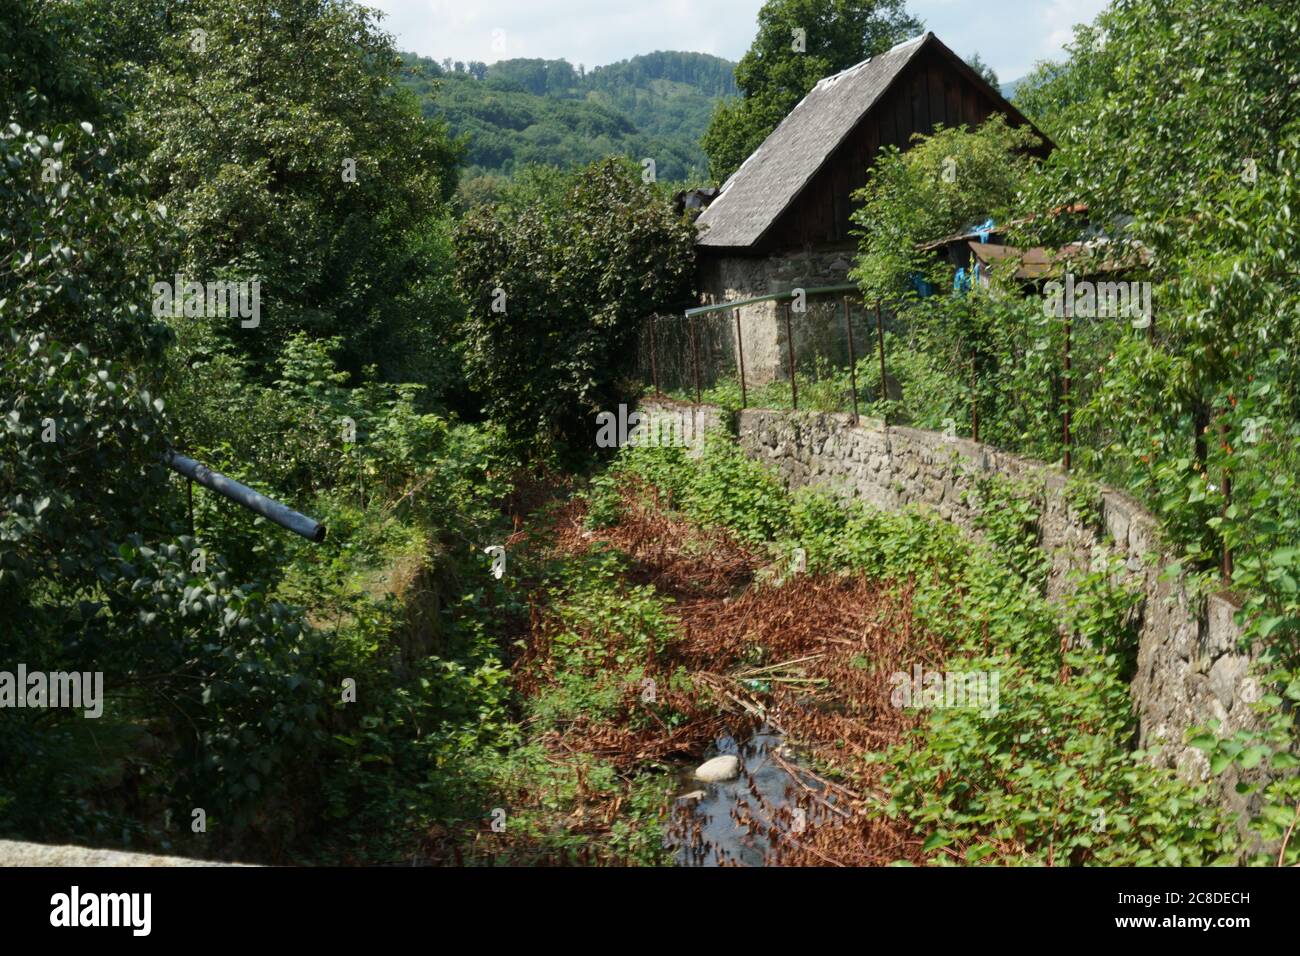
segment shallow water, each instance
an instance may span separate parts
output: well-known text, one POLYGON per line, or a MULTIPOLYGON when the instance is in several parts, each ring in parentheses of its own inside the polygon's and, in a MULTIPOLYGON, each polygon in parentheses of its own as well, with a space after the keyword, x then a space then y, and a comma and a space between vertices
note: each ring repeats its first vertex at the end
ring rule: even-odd
MULTIPOLYGON (((803 792, 789 773, 772 756, 778 751, 788 764, 797 764, 796 756, 790 752, 782 736, 765 726, 742 744, 730 736, 721 738, 704 759, 722 755, 737 755, 741 761, 741 773, 736 779, 718 783, 703 783, 692 776, 697 763, 683 770, 681 792, 704 791, 704 796, 694 801, 678 797, 665 845, 676 848, 677 865, 710 867, 722 865, 763 866, 779 841, 797 835, 807 817, 797 798, 803 792), (778 831, 775 837, 764 831, 753 833, 733 817, 733 812, 746 805, 749 814, 762 824, 774 824, 778 831)), ((815 791, 822 789, 815 780, 801 775, 804 785, 815 791)))

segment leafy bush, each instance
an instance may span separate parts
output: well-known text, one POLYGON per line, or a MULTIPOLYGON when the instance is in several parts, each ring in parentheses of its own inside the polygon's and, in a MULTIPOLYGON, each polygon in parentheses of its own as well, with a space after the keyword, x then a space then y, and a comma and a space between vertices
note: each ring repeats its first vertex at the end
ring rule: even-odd
POLYGON ((641 180, 639 169, 611 160, 593 165, 563 180, 562 203, 543 201, 483 208, 468 215, 457 229, 458 282, 470 309, 460 332, 469 382, 481 396, 486 411, 518 441, 535 440, 544 445, 566 439, 589 449, 595 413, 618 406, 620 374, 630 366, 641 319, 657 309, 678 304, 688 296, 693 266, 693 229, 674 213, 666 195, 641 180))
POLYGON ((975 130, 941 128, 927 136, 917 135, 904 153, 896 145, 884 148, 869 172, 867 184, 854 195, 861 206, 853 214, 853 222, 860 227, 860 255, 851 275, 861 286, 869 301, 893 302, 904 296, 914 297, 913 277, 919 275, 945 289, 952 285, 951 267, 917 245, 957 233, 989 218, 1005 224, 1020 192, 1035 175, 1035 163, 1027 151, 1039 145, 1038 137, 1026 127, 1011 128, 1001 114, 995 114, 975 130))

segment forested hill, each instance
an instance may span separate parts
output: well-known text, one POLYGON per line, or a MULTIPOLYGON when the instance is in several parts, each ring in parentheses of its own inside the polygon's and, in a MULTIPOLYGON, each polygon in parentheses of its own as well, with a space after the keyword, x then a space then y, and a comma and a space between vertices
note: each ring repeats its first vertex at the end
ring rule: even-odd
POLYGON ((711 55, 687 52, 655 52, 587 71, 564 60, 512 59, 488 65, 476 62, 437 61, 404 53, 403 83, 419 96, 425 116, 445 118, 454 134, 470 134, 463 180, 469 188, 485 188, 483 177, 509 176, 529 162, 566 167, 590 162, 612 153, 655 159, 657 177, 668 180, 704 180, 707 162, 698 144, 718 98, 737 95, 731 62, 711 55))

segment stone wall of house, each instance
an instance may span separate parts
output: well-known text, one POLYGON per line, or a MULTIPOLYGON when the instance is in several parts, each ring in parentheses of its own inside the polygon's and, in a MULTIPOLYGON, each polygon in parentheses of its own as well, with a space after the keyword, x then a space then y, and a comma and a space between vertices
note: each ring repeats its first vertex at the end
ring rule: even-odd
MULTIPOLYGON (((743 450, 777 472, 791 489, 812 484, 889 511, 917 504, 977 536, 975 503, 963 493, 974 490, 978 477, 989 475, 1028 481, 1041 490, 1039 545, 1050 560, 1048 598, 1059 599, 1072 587, 1073 572, 1087 568, 1102 550, 1122 560, 1122 576, 1141 595, 1131 625, 1136 637, 1136 670, 1131 683, 1140 747, 1151 752, 1153 762, 1176 770, 1186 779, 1205 782, 1212 775, 1204 754, 1185 744, 1185 731, 1217 719, 1223 736, 1258 724, 1250 705, 1261 697, 1261 687, 1250 671, 1251 655, 1239 650, 1240 631, 1233 619, 1237 607, 1225 595, 1214 595, 1198 604, 1178 577, 1165 574, 1174 560, 1162 550, 1157 520, 1126 493, 1102 487, 1098 520, 1091 522, 1070 506, 1065 477, 1058 469, 972 441, 865 419, 855 425, 850 415, 746 409, 737 414, 733 427, 743 450)), ((1238 814, 1252 805, 1234 791, 1239 778, 1230 771, 1215 779, 1224 805, 1238 814)), ((1262 780, 1262 770, 1247 776, 1262 780)))
MULTIPOLYGON (((804 289, 847 284, 853 251, 850 247, 795 251, 763 257, 700 257, 699 276, 703 304, 715 304, 804 289)), ((740 307, 740 329, 747 386, 757 386, 789 378, 789 352, 782 305, 768 300, 740 307)), ((791 333, 796 340, 795 357, 798 368, 809 369, 819 356, 842 368, 848 361, 848 344, 842 295, 807 297, 807 312, 791 314, 791 333)), ((730 310, 700 318, 700 323, 716 324, 724 345, 717 354, 719 368, 732 375, 738 370, 735 313, 730 310)), ((868 317, 855 297, 850 312, 857 353, 871 346, 875 317, 868 317)))

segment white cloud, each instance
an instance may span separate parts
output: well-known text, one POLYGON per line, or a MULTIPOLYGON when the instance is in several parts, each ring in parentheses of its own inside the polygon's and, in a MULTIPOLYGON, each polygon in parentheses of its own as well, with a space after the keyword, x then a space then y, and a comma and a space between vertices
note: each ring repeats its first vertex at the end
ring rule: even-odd
POLYGON ((493 61, 513 57, 564 58, 575 64, 598 65, 657 50, 690 50, 738 59, 751 41, 761 0, 363 0, 385 14, 383 27, 397 36, 399 47, 438 59, 493 61), (504 53, 493 47, 493 30, 503 31, 504 53))
POLYGON ((1020 79, 1038 60, 1062 57, 1064 43, 1073 38, 1073 24, 1092 21, 1110 0, 934 0, 911 0, 907 9, 926 22, 926 26, 962 57, 976 52, 995 70, 1002 82, 1020 79))

